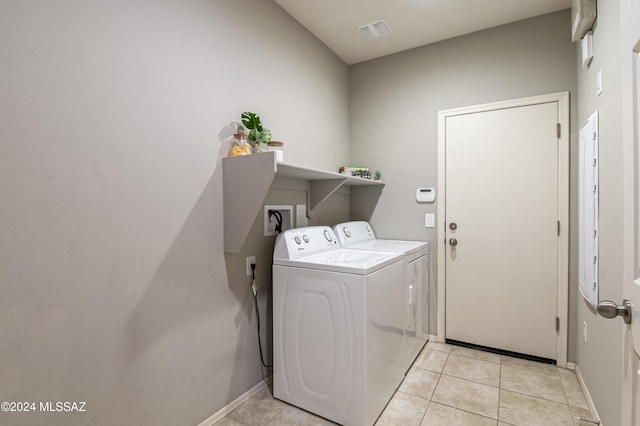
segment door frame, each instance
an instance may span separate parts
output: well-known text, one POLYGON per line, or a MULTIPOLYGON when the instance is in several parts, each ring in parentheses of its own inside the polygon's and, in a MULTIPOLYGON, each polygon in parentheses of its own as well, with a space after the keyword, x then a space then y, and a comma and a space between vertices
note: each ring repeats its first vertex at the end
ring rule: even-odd
POLYGON ((547 103, 558 102, 560 133, 558 140, 558 219, 561 225, 561 231, 558 240, 558 278, 557 313, 560 325, 556 340, 557 355, 556 360, 558 366, 563 367, 567 366, 568 334, 568 291, 569 257, 569 138, 569 92, 558 92, 549 94, 452 109, 438 111, 438 176, 437 191, 439 195, 437 210, 437 216, 441 226, 437 226, 437 280, 438 308, 437 341, 444 342, 446 337, 445 311, 446 307, 445 299, 446 281, 446 213, 445 209, 446 193, 446 149, 446 119, 453 116, 547 103))

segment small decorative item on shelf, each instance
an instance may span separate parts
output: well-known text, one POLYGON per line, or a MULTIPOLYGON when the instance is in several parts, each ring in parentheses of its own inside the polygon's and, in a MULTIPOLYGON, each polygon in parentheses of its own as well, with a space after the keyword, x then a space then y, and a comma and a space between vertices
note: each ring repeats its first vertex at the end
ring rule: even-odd
POLYGON ((284 161, 283 156, 284 158, 283 148, 284 150, 284 143, 279 141, 271 141, 267 143, 268 147, 268 151, 277 153, 276 154, 276 158, 277 162, 282 162, 284 161))
POLYGON ((271 141, 271 133, 268 128, 264 128, 258 115, 252 112, 243 112, 241 116, 242 122, 249 131, 248 139, 253 148, 253 153, 259 153, 265 151, 267 147, 263 147, 262 144, 266 144, 271 141))
POLYGON ((360 171, 356 176, 367 179, 371 179, 371 174, 369 170, 367 169, 360 171))
POLYGON ((378 169, 374 175, 374 180, 380 180, 381 178, 381 173, 378 169))
POLYGON ((340 173, 345 174, 352 176, 357 177, 368 179, 371 179, 371 174, 368 168, 351 166, 342 166, 339 170, 340 173))
POLYGON ((241 125, 237 125, 237 133, 234 134, 234 140, 230 148, 228 156, 231 157, 250 155, 252 154, 252 148, 248 142, 248 136, 244 133, 244 129, 241 125))

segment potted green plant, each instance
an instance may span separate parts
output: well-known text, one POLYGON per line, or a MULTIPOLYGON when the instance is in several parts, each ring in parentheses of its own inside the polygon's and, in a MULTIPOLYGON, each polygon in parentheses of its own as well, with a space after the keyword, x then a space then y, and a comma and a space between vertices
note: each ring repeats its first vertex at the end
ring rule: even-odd
POLYGON ((248 139, 254 148, 255 152, 263 152, 262 144, 268 144, 271 140, 271 131, 267 128, 263 127, 260 118, 256 113, 250 112, 243 112, 241 116, 243 125, 249 130, 248 139))

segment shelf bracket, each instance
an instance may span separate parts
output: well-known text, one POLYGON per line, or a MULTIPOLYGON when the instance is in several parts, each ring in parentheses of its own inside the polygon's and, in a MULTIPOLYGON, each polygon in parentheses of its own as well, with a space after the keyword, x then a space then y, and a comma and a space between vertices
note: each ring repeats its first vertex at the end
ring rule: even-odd
POLYGON ((310 187, 309 202, 310 210, 312 211, 320 204, 337 190, 341 186, 346 182, 346 178, 342 179, 315 180, 310 181, 310 187))
POLYGON ((351 220, 364 220, 369 221, 371 218, 383 191, 383 186, 354 186, 351 188, 350 209, 351 220))
POLYGON ((223 158, 222 162, 223 170, 223 201, 224 223, 224 251, 228 253, 239 253, 255 219, 262 209, 262 205, 276 175, 277 169, 275 155, 249 155, 244 157, 223 158))
POLYGON ((228 253, 240 253, 256 219, 262 210, 262 206, 269 191, 272 187, 276 177, 306 182, 301 185, 295 185, 297 190, 307 190, 307 216, 311 218, 314 210, 342 186, 349 186, 351 220, 369 220, 382 193, 384 182, 361 178, 282 162, 278 163, 274 151, 252 155, 222 159, 223 177, 224 251, 228 253))

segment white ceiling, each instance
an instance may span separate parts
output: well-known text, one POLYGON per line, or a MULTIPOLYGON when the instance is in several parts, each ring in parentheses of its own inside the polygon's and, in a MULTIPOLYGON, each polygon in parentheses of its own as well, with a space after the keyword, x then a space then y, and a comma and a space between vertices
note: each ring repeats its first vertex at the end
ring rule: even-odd
MULTIPOLYGON (((569 8, 572 0, 273 0, 278 4, 332 50, 348 65, 484 29, 569 8), (392 33, 375 39, 367 39, 357 28, 381 19, 385 19, 392 29, 392 33)), ((570 38, 570 29, 568 23, 567 32, 570 38)))

